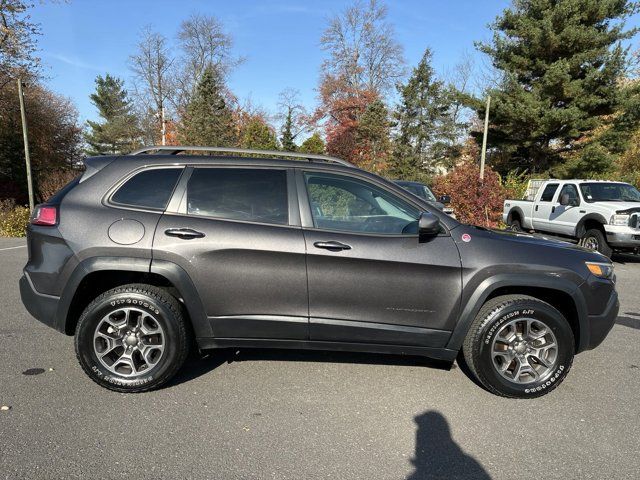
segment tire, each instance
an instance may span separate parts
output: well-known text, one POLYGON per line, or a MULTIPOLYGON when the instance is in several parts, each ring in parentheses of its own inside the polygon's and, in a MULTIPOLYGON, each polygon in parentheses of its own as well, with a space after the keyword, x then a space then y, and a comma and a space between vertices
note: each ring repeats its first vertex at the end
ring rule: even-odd
POLYGON ((613 250, 607 242, 604 234, 601 230, 597 228, 593 228, 586 231, 580 241, 580 245, 591 250, 595 250, 604 255, 611 258, 613 250))
POLYGON ((176 299, 165 291, 153 286, 141 284, 131 284, 115 288, 100 295, 87 306, 77 324, 75 335, 76 356, 85 373, 94 381, 105 388, 119 392, 138 393, 158 388, 172 378, 182 366, 189 351, 188 336, 180 305, 176 299))
POLYGON ((510 222, 509 226, 511 231, 517 232, 521 232, 523 231, 522 228, 521 223, 519 219, 512 219, 510 222))
POLYGON ((536 298, 522 295, 507 295, 492 299, 483 306, 472 323, 465 339, 462 350, 464 361, 470 372, 481 385, 496 395, 512 398, 533 398, 542 396, 555 389, 564 379, 570 370, 575 352, 574 336, 570 325, 560 312, 549 304, 536 298), (518 330, 524 336, 525 331, 522 327, 529 324, 530 339, 543 333, 537 340, 526 342, 518 341, 518 330), (516 337, 510 344, 508 340, 512 335, 516 337), (527 346, 531 347, 533 351, 525 350, 527 346), (512 350, 504 349, 509 344, 512 350), (499 371, 506 366, 503 374, 499 371), (535 373, 527 373, 531 369, 535 373), (537 354, 542 360, 538 360, 537 354))

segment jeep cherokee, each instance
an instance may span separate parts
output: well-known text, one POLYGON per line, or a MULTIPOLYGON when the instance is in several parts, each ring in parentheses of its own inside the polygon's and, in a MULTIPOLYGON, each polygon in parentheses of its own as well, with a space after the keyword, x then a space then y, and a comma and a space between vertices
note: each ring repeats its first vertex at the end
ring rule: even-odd
POLYGON ((88 376, 103 387, 122 392, 140 392, 161 386, 178 372, 191 345, 201 349, 252 347, 298 348, 420 355, 453 362, 457 357, 484 388, 501 396, 528 398, 542 395, 557 387, 568 374, 574 354, 598 346, 612 327, 619 307, 612 264, 605 256, 573 245, 514 232, 499 232, 462 224, 393 183, 338 159, 318 155, 202 147, 150 147, 128 155, 87 158, 85 172, 33 212, 28 231, 29 258, 19 285, 24 305, 36 319, 75 338, 76 357, 88 376))

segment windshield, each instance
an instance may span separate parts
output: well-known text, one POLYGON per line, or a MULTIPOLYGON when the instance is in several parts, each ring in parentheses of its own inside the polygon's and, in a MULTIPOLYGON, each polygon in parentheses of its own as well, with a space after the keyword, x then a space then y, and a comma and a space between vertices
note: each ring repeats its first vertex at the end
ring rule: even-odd
POLYGON ((398 182, 401 187, 415 195, 421 198, 431 202, 437 202, 436 198, 428 186, 421 184, 414 184, 410 183, 398 182))
POLYGON ((609 183, 599 182, 597 183, 584 183, 580 185, 581 192, 584 198, 587 202, 613 201, 636 202, 640 202, 640 191, 632 185, 621 183, 609 183))
POLYGON ((425 194, 428 201, 436 202, 437 201, 435 196, 429 187, 425 185, 424 188, 425 194))

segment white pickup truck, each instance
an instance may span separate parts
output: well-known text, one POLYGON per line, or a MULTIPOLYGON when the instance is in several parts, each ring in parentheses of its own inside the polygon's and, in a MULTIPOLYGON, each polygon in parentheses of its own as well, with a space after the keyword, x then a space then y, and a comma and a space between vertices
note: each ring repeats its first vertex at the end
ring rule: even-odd
POLYGON ((614 250, 640 251, 640 191, 632 185, 620 182, 585 180, 531 180, 524 200, 508 200, 504 202, 503 220, 512 230, 523 231, 543 232, 578 240, 582 246, 595 250, 610 257, 614 250))

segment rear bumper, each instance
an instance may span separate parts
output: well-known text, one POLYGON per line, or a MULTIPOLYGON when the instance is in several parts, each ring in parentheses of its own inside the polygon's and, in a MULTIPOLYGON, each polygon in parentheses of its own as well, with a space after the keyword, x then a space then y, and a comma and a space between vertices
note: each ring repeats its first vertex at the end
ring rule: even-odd
POLYGON ((585 350, 589 350, 594 348, 601 344, 612 328, 618 315, 619 307, 619 301, 617 293, 614 289, 603 313, 599 315, 589 315, 587 320, 589 333, 589 340, 585 350))
POLYGON ((56 315, 60 298, 59 297, 40 293, 36 291, 26 272, 19 281, 19 285, 22 302, 29 313, 35 318, 46 325, 64 333, 58 324, 56 315))

